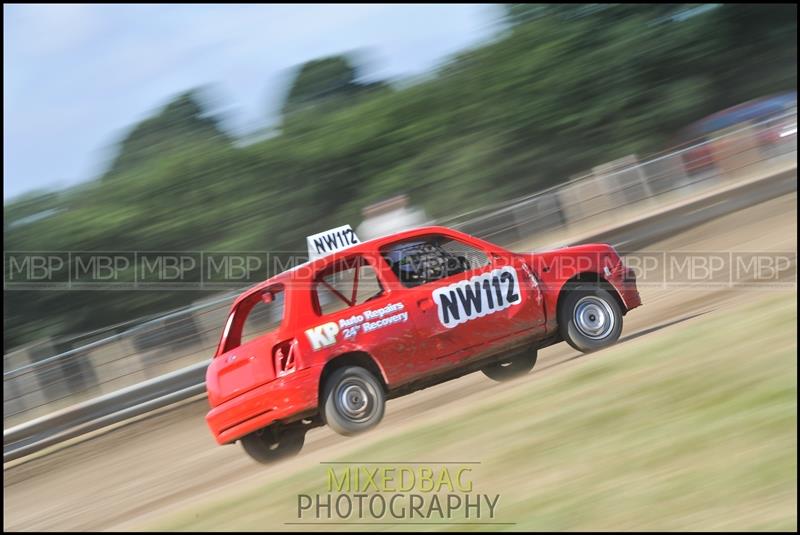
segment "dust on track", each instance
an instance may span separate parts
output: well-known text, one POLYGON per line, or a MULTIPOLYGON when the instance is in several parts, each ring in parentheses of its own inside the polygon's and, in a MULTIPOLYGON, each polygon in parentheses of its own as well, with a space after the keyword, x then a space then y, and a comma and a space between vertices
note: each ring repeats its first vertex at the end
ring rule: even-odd
MULTIPOLYGON (((292 474, 309 466, 311 456, 339 455, 385 436, 430 414, 457 409, 462 402, 479 403, 481 393, 503 387, 476 373, 389 402, 383 424, 362 439, 341 437, 325 428, 310 430, 304 450, 297 458, 268 468, 252 463, 237 445, 217 447, 205 425, 206 401, 193 402, 122 427, 31 460, 4 469, 4 530, 104 530, 123 529, 202 497, 292 474)), ((645 248, 651 251, 797 251, 795 192, 730 214, 645 248)), ((640 288, 644 306, 627 315, 621 343, 642 336, 650 336, 706 313, 738 302, 759 297, 764 292, 750 288, 673 289, 645 286, 640 288)), ((536 369, 523 381, 532 381, 562 366, 580 366, 583 358, 603 358, 602 353, 584 357, 563 343, 541 351, 536 369)))

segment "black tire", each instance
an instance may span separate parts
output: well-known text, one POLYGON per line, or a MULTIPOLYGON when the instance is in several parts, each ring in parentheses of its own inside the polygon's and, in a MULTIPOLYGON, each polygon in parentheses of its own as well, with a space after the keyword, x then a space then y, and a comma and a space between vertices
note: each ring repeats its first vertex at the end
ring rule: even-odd
POLYGON ((500 360, 481 369, 484 374, 491 379, 498 382, 504 382, 527 374, 533 369, 536 363, 538 353, 537 348, 533 347, 508 358, 500 360))
POLYGON ((569 345, 582 352, 587 353, 599 350, 614 344, 619 339, 623 325, 623 317, 621 308, 616 298, 607 290, 595 284, 580 284, 569 291, 558 311, 558 318, 560 334, 569 345))
POLYGON ((382 420, 385 409, 385 396, 382 384, 370 371, 358 366, 350 366, 335 370, 325 382, 322 403, 322 418, 329 427, 341 435, 350 436, 364 432, 373 428, 382 420))
POLYGON ((297 455, 303 447, 306 429, 292 428, 277 432, 268 427, 245 436, 241 440, 242 447, 250 457, 262 464, 270 464, 297 455))

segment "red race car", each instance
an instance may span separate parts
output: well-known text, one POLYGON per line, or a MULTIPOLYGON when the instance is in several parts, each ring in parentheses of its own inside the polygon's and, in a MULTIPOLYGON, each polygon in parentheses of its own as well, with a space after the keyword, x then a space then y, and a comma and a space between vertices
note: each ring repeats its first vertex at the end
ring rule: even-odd
POLYGON ((523 375, 535 366, 538 349, 562 341, 585 353, 611 345, 620 337, 623 315, 641 304, 633 271, 625 266, 612 246, 601 244, 583 245, 539 253, 513 253, 488 242, 448 228, 424 227, 360 243, 348 226, 308 238, 312 260, 276 276, 244 292, 234 302, 215 355, 206 373, 206 388, 211 409, 205 419, 219 445, 238 441, 255 460, 268 463, 300 451, 307 429, 326 424, 341 435, 353 435, 375 427, 383 417, 386 400, 479 370, 493 380, 502 381, 523 375))

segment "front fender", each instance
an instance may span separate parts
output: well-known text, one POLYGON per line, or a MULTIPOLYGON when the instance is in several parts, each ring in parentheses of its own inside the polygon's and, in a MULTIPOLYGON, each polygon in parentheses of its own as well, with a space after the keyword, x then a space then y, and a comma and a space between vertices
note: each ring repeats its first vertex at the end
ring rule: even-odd
POLYGON ((557 308, 560 296, 569 282, 580 280, 599 280, 607 282, 616 292, 626 312, 641 304, 635 284, 631 277, 631 272, 624 265, 618 253, 610 244, 588 244, 525 255, 528 263, 542 283, 548 331, 557 330, 557 308))

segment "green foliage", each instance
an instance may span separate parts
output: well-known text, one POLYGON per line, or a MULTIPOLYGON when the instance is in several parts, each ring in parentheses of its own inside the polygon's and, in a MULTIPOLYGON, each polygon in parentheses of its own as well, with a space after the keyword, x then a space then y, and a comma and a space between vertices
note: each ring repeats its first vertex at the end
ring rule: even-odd
POLYGON ((335 110, 359 102, 362 96, 389 89, 387 85, 381 82, 361 84, 358 80, 357 70, 346 56, 334 56, 305 63, 299 70, 291 86, 282 110, 285 120, 301 111, 315 118, 323 113, 335 110))
POLYGON ((119 145, 118 155, 114 159, 103 179, 114 178, 140 165, 165 156, 174 151, 181 150, 192 143, 216 140, 230 142, 220 128, 217 120, 205 113, 202 104, 202 97, 197 89, 177 96, 159 113, 153 117, 145 120, 135 126, 119 145))
POLYGON ((290 108, 319 101, 337 94, 347 94, 352 92, 355 86, 356 70, 345 57, 338 56, 308 62, 302 66, 294 82, 286 100, 286 108, 290 108))
MULTIPOLYGON (((431 216, 441 217, 551 186, 591 167, 628 154, 664 150, 667 139, 687 124, 733 104, 796 87, 796 6, 725 5, 699 12, 696 4, 653 5, 594 4, 584 5, 509 6, 506 18, 509 28, 490 44, 458 54, 420 83, 397 90, 382 82, 362 84, 350 59, 339 55, 303 64, 288 91, 280 135, 244 147, 224 134, 197 89, 176 97, 156 114, 131 128, 104 177, 60 192, 33 192, 4 206, 5 250, 85 251, 304 250, 304 236, 346 222, 357 226, 362 206, 398 193, 406 193, 431 216)), ((11 291, 6 294, 5 342, 8 347, 50 334, 76 333, 188 303, 203 294, 192 292, 97 292, 11 291)))

